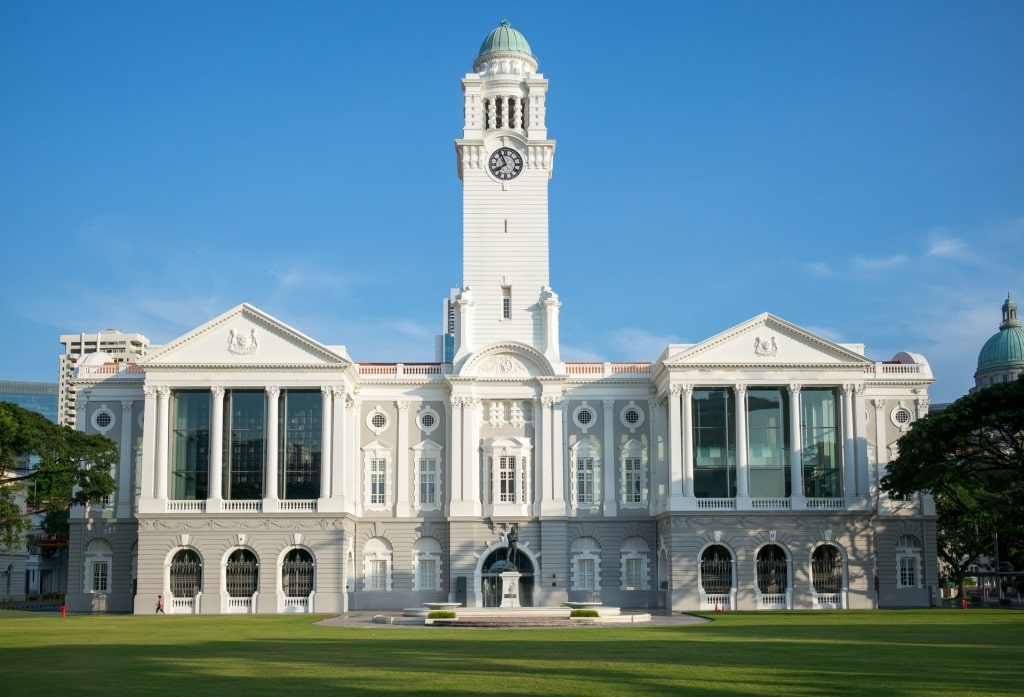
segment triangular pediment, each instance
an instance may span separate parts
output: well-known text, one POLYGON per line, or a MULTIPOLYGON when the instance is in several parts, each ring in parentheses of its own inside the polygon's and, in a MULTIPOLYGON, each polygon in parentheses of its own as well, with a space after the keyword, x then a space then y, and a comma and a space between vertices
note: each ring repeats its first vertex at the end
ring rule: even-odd
POLYGON ((871 361, 856 352, 803 329, 770 314, 765 313, 666 358, 664 362, 667 367, 700 366, 734 366, 741 367, 774 366, 798 367, 843 366, 855 367, 871 365, 871 361))
POLYGON ((256 367, 305 368, 330 367, 345 369, 352 363, 344 354, 326 347, 251 305, 244 303, 172 341, 139 362, 147 368, 182 367, 251 368, 256 367))

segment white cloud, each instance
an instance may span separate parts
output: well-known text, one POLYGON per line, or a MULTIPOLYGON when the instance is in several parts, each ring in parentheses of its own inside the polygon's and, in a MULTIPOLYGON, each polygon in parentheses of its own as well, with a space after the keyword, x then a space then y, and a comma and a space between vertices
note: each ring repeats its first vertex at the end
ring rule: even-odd
POLYGON ((611 346, 617 355, 621 356, 620 360, 653 361, 671 343, 678 343, 679 339, 673 335, 656 335, 641 329, 633 328, 620 328, 612 332, 609 337, 611 346))
POLYGON ((828 277, 835 275, 835 271, 831 268, 827 262, 815 261, 817 262, 810 262, 805 264, 805 268, 813 275, 828 277))
POLYGON ((853 263, 858 267, 865 270, 875 270, 888 269, 903 265, 907 260, 907 255, 899 254, 890 257, 880 258, 868 258, 856 255, 853 259, 853 263))

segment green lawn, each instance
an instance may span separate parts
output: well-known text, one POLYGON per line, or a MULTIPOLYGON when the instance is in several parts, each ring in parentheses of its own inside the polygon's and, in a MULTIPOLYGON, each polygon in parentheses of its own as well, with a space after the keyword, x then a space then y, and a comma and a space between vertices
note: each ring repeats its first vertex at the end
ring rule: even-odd
POLYGON ((672 627, 583 628, 534 630, 317 626, 304 616, 73 616, 65 618, 27 614, 0 616, 0 694, 9 697, 24 695, 176 695, 238 695, 317 694, 410 696, 417 695, 635 696, 734 695, 915 697, 919 696, 1016 695, 1024 693, 1024 611, 935 609, 921 611, 732 613, 714 616, 712 623, 672 627))

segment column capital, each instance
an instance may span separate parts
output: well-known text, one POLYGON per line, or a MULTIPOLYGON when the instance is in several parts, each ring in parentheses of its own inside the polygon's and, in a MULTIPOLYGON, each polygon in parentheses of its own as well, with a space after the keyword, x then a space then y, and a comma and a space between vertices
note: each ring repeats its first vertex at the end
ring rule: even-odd
POLYGON ((158 390, 155 386, 149 385, 143 387, 143 391, 144 397, 149 398, 154 397, 158 394, 158 390))
POLYGON ((274 398, 278 397, 280 393, 280 387, 276 385, 267 385, 265 388, 265 392, 269 397, 274 398))
POLYGON ((211 394, 216 397, 223 397, 225 394, 225 387, 221 385, 215 385, 210 388, 211 394))
POLYGON ((130 412, 135 401, 128 399, 122 399, 121 402, 122 412, 130 412))
POLYGON ((884 410, 887 403, 887 400, 883 398, 873 399, 873 406, 877 412, 881 412, 884 410))
POLYGON ((158 397, 165 398, 170 397, 171 390, 169 386, 160 386, 156 388, 158 397))
POLYGON ((407 412, 409 405, 409 400, 397 400, 395 403, 397 408, 399 412, 407 412))
POLYGON ((796 395, 800 394, 803 386, 801 383, 790 383, 788 386, 789 391, 793 394, 796 395))
POLYGON ((739 383, 734 385, 734 389, 737 395, 738 396, 742 396, 746 394, 748 387, 746 384, 739 383))
POLYGON ((612 410, 614 408, 615 400, 609 399, 603 399, 602 402, 603 409, 607 412, 612 410))

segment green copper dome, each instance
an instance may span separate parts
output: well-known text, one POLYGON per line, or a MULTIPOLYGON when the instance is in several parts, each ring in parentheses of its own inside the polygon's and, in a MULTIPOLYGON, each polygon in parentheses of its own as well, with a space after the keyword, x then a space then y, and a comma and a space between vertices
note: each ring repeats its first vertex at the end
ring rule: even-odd
POLYGON ((524 36, 518 31, 513 28, 507 20, 502 20, 501 24, 488 35, 481 45, 478 58, 494 52, 514 52, 523 53, 532 57, 532 53, 529 44, 524 36))
POLYGON ((1017 314, 1017 305, 1008 294, 1007 300, 1003 305, 1003 320, 1000 326, 1000 331, 988 339, 979 353, 977 371, 981 372, 996 368, 1008 367, 1014 364, 1024 364, 1024 332, 1017 314))

